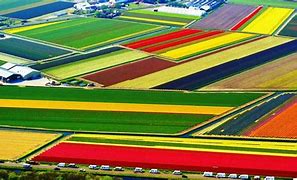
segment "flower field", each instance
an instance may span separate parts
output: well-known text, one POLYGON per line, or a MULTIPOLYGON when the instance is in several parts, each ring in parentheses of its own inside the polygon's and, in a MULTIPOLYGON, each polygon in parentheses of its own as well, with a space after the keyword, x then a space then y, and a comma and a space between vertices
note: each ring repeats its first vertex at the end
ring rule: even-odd
POLYGON ((141 10, 133 10, 125 12, 122 16, 118 18, 124 20, 129 21, 142 22, 156 24, 172 26, 182 26, 186 25, 192 21, 196 20, 200 18, 199 16, 186 15, 169 13, 161 12, 155 12, 152 10, 145 10, 139 9, 141 10))
POLYGON ((256 90, 267 89, 285 89, 283 90, 289 89, 289 90, 297 88, 297 84, 296 73, 297 64, 295 60, 297 58, 297 54, 295 52, 294 54, 284 57, 268 63, 249 70, 245 72, 235 75, 217 82, 201 88, 205 90, 232 89, 247 89, 251 90, 252 89, 256 90))
POLYGON ((73 162, 83 164, 108 164, 113 166, 136 167, 140 166, 144 168, 174 169, 178 169, 188 171, 207 171, 233 173, 242 173, 264 175, 273 175, 287 177, 292 177, 296 176, 297 165, 294 157, 243 154, 231 153, 205 152, 201 151, 179 150, 173 149, 151 148, 110 145, 89 144, 81 143, 75 143, 63 142, 34 158, 35 161, 52 162, 73 162), (255 163, 255 161, 262 162, 260 163, 255 163))
MULTIPOLYGON (((35 39, 68 47, 82 50, 91 49, 96 47, 105 45, 113 43, 139 35, 158 30, 162 29, 163 27, 155 25, 146 24, 107 19, 89 18, 78 18, 58 23, 49 23, 42 27, 34 26, 30 29, 29 27, 22 27, 26 29, 19 28, 15 34, 35 39), (108 31, 112 28, 115 31, 108 31), (82 26, 86 28, 77 28, 82 26)), ((9 32, 14 32, 13 28, 6 31, 9 32)))
POLYGON ((110 86, 117 83, 133 79, 149 74, 155 72, 156 72, 173 66, 177 64, 175 63, 168 61, 155 57, 152 57, 130 63, 115 67, 110 69, 104 70, 87 75, 82 77, 84 79, 89 80, 89 81, 98 83, 105 86, 110 86))
POLYGON ((229 2, 237 4, 254 5, 263 5, 267 6, 282 7, 291 8, 295 8, 297 7, 296 2, 295 2, 291 0, 284 1, 282 0, 260 0, 262 1, 256 0, 247 0, 249 1, 243 0, 230 0, 229 2))
POLYGON ((3 53, 14 56, 30 60, 35 61, 52 58, 70 53, 70 51, 54 47, 28 41, 16 38, 8 38, 6 39, 0 40, 0 52, 3 53))
POLYGON ((280 8, 273 7, 269 7, 261 14, 254 20, 243 29, 244 32, 249 32, 263 34, 273 34, 283 23, 294 11, 294 9, 280 8))
POLYGON ((144 53, 135 51, 125 50, 118 50, 120 51, 111 52, 104 55, 83 59, 78 61, 60 65, 48 68, 43 70, 43 72, 49 75, 58 79, 65 79, 77 76, 96 71, 114 66, 134 61, 147 57, 148 55, 144 53))
POLYGON ((236 30, 239 28, 259 12, 262 8, 263 7, 257 7, 245 5, 230 4, 226 4, 213 13, 209 15, 201 20, 194 23, 190 26, 191 28, 204 29, 221 29, 226 30, 230 29, 232 30, 236 30))
MULTIPOLYGON (((238 59, 246 57, 260 52, 292 41, 292 39, 283 38, 275 37, 265 37, 252 42, 240 45, 234 47, 221 52, 219 52, 206 56, 189 61, 154 73, 147 75, 131 80, 126 81, 116 84, 115 84, 110 87, 125 88, 152 88, 190 75, 213 67, 238 59), (233 53, 237 51, 239 53, 233 53)), ((237 36, 241 37, 241 32, 237 36)), ((289 48, 290 52, 293 49, 289 48)), ((293 48, 296 46, 292 46, 293 48)))
POLYGON ((279 35, 286 36, 297 37, 297 13, 296 15, 292 17, 292 18, 286 26, 281 31, 279 34, 279 35))
POLYGON ((296 99, 288 105, 276 112, 274 116, 269 117, 262 125, 257 127, 252 130, 247 134, 248 136, 259 137, 266 137, 287 138, 297 138, 297 134, 296 129, 297 125, 296 116, 297 103, 296 99))
POLYGON ((46 4, 53 2, 53 0, 34 0, 18 1, 6 0, 2 0, 0 4, 0 14, 6 14, 22 10, 38 6, 46 4))
POLYGON ((122 132, 135 133, 150 133, 175 134, 207 121, 212 118, 228 112, 239 106, 243 105, 264 95, 260 93, 249 93, 245 94, 239 93, 191 93, 154 91, 112 90, 93 90, 73 89, 69 88, 65 89, 55 88, 22 88, 22 93, 15 97, 14 92, 20 88, 10 87, 2 87, 0 91, 11 92, 1 97, 0 118, 0 123, 4 125, 35 128, 62 130, 66 131, 70 130, 81 131, 122 132), (225 99, 223 103, 219 101, 225 99), (113 96, 116 92, 117 96, 113 96))
POLYGON ((53 2, 45 4, 43 4, 39 6, 26 9, 2 15, 3 16, 12 18, 25 19, 29 19, 41 16, 47 14, 53 13, 54 12, 59 11, 73 7, 74 3, 70 2, 67 2, 60 1, 56 2, 53 2))
POLYGON ((52 141, 60 136, 59 134, 42 133, 23 131, 18 131, 0 130, 0 137, 1 135, 0 144, 1 151, 0 154, 0 160, 16 160, 26 155, 44 145, 52 141))

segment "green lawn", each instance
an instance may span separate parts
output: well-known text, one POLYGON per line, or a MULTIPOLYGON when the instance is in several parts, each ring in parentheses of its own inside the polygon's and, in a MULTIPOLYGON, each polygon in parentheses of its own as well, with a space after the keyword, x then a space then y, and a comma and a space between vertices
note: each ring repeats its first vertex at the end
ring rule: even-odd
POLYGON ((212 115, 197 115, 175 114, 142 113, 116 112, 85 111, 65 110, 30 109, 11 108, 0 108, 0 124, 5 125, 27 127, 37 128, 73 130, 76 131, 95 131, 118 132, 150 133, 156 133, 175 134, 207 120, 213 117, 212 115))
POLYGON ((121 50, 115 52, 104 55, 99 56, 83 60, 72 63, 67 64, 43 70, 43 72, 52 76, 58 79, 65 79, 77 76, 88 73, 107 68, 115 66, 121 64, 134 61, 149 56, 146 54, 141 52, 128 50, 121 50))
POLYGON ((44 100, 54 100, 75 101, 98 102, 107 102, 130 103, 160 104, 185 105, 208 106, 227 106, 234 107, 242 105, 254 100, 266 94, 264 93, 233 93, 215 92, 211 93, 207 92, 193 92, 171 91, 158 91, 132 90, 100 89, 88 90, 90 89, 68 88, 61 88, 39 87, 27 87, 5 86, 0 86, 0 99, 21 99, 44 100))
POLYGON ((279 149, 259 148, 255 148, 231 146, 224 146, 220 145, 220 146, 213 144, 204 145, 200 144, 189 144, 176 142, 172 142, 172 143, 168 142, 146 141, 142 139, 138 139, 134 141, 130 140, 123 140, 119 139, 119 140, 105 138, 81 137, 72 137, 67 141, 85 142, 98 143, 119 144, 131 145, 146 146, 150 147, 157 146, 173 147, 186 148, 208 149, 219 150, 228 150, 241 151, 256 152, 275 153, 296 154, 297 150, 283 150, 279 149))
POLYGON ((234 3, 250 5, 264 5, 269 6, 282 7, 293 8, 297 8, 297 3, 292 0, 229 0, 229 2, 234 3))
POLYGON ((141 34, 144 34, 162 27, 155 25, 145 24, 132 22, 128 22, 119 20, 106 19, 92 18, 80 18, 66 21, 62 23, 54 24, 43 27, 20 32, 15 34, 27 37, 49 42, 61 45, 84 50, 113 43, 124 39, 128 39, 134 36, 137 36, 141 34))

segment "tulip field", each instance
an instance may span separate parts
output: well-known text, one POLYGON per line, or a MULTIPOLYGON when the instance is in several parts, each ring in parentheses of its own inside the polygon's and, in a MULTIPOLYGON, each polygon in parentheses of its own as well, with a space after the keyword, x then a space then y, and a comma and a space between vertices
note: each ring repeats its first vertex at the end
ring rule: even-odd
MULTIPOLYGON (((41 164, 32 166, 31 172, 57 170, 56 163, 76 163, 78 169, 61 168, 61 173, 78 176, 91 177, 109 175, 113 178, 128 178, 201 179, 210 179, 225 174, 227 178, 230 174, 247 175, 252 179, 265 179, 291 179, 297 177, 297 10, 297 0, 210 0, 188 1, 121 1, 111 2, 35 0, 0 0, 0 162, 1 180, 2 167, 15 170, 26 170, 22 163, 41 164), (135 167, 143 168, 144 174, 132 172, 135 167), (111 167, 110 172, 99 169, 103 164, 111 167), (39 79, 32 78, 37 71, 42 75, 39 79), (213 177, 204 177, 206 172, 213 173, 213 177), (98 169, 88 169, 89 165, 97 165, 98 169), (180 170, 183 175, 175 175, 174 170, 180 170), (118 172, 115 167, 123 167, 124 171, 118 172), (158 174, 154 174, 150 169, 157 169, 158 174), (17 77, 17 81, 10 83, 17 77)), ((48 172, 37 173, 42 175, 48 172)))
POLYGON ((47 133, 24 131, 18 131, 0 130, 0 137, 1 135, 0 144, 1 151, 0 154, 0 160, 16 160, 39 148, 52 141, 56 139, 61 135, 52 133, 47 133))

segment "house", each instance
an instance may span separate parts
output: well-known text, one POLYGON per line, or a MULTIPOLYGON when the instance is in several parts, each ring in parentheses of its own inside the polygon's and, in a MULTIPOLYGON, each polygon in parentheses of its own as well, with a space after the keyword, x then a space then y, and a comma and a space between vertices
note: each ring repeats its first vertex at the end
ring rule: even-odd
POLYGON ((18 81, 22 80, 22 76, 20 74, 14 73, 6 69, 0 67, 0 81, 7 83, 17 82, 18 81))

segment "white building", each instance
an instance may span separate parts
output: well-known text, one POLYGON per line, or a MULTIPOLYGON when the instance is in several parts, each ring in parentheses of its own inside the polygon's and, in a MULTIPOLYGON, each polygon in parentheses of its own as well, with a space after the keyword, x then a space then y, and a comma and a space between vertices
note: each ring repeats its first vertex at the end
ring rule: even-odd
POLYGON ((5 82, 11 83, 12 82, 20 81, 22 79, 21 75, 14 73, 6 69, 0 67, 0 81, 5 82))
POLYGON ((33 69, 29 67, 25 66, 22 66, 11 63, 4 63, 0 68, 4 69, 13 74, 16 74, 21 75, 21 76, 24 80, 37 79, 41 77, 41 72, 33 69))
POLYGON ((201 16, 206 13, 204 10, 196 9, 192 7, 188 8, 171 7, 167 6, 162 6, 156 9, 160 12, 172 13, 179 14, 180 14, 196 16, 201 16))

